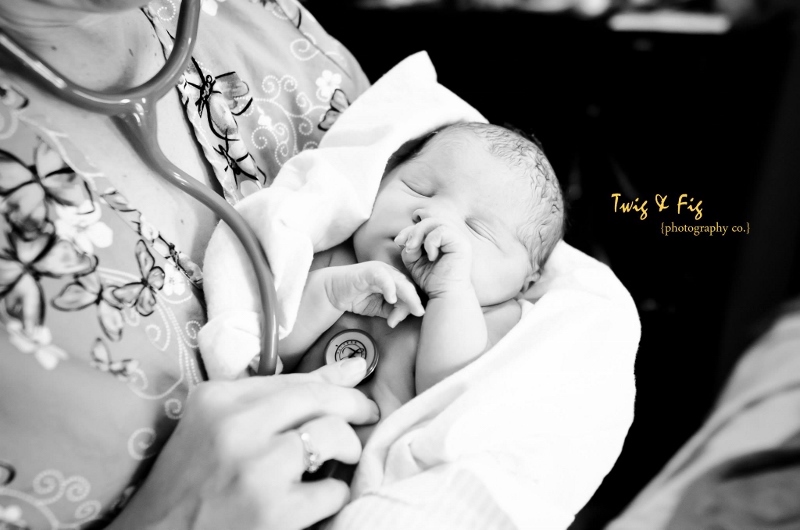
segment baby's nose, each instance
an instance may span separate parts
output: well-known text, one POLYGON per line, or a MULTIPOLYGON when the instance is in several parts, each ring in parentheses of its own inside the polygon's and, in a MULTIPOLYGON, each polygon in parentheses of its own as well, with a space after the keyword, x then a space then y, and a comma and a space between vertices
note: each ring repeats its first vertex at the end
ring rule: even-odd
POLYGON ((442 218, 452 217, 455 214, 447 208, 441 207, 426 207, 414 210, 412 216, 412 220, 415 224, 425 219, 433 217, 442 218))

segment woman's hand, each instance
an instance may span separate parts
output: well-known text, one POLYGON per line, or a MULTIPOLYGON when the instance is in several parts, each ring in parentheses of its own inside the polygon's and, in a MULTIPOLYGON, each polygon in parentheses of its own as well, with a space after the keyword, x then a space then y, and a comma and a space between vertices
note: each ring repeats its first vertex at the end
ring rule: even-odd
POLYGON ((299 432, 308 433, 314 449, 325 460, 333 459, 352 464, 360 459, 361 445, 350 424, 371 424, 378 420, 379 412, 375 403, 353 388, 362 378, 366 369, 363 359, 355 358, 321 368, 313 373, 257 377, 227 382, 206 382, 197 387, 189 397, 183 417, 159 456, 147 479, 126 508, 108 529, 113 530, 218 530, 222 529, 257 530, 301 529, 338 512, 349 499, 349 487, 336 479, 300 482, 305 469, 304 448, 299 432))
POLYGON ((393 328, 410 314, 422 316, 425 312, 415 287, 404 274, 388 264, 377 261, 369 261, 326 269, 327 276, 326 292, 332 305, 339 310, 372 317, 377 316, 387 319, 387 324, 393 328))

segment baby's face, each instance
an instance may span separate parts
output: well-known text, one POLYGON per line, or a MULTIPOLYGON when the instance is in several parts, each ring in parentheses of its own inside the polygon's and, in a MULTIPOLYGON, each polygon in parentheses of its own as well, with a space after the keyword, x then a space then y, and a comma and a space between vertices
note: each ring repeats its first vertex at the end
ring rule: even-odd
POLYGON ((399 165, 384 177, 370 218, 354 234, 354 249, 359 262, 374 260, 385 262, 406 273, 399 248, 394 239, 402 229, 414 223, 416 210, 425 209, 432 216, 449 220, 465 234, 472 245, 472 281, 481 305, 486 306, 504 302, 514 297, 533 279, 528 252, 518 237, 518 228, 526 217, 531 194, 530 185, 526 180, 488 152, 479 139, 470 132, 445 130, 432 139, 415 158, 399 165))

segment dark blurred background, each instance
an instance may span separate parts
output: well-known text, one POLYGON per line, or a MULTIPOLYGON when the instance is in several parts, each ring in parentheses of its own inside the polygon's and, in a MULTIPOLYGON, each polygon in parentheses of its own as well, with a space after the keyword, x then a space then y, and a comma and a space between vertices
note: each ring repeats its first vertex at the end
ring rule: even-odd
POLYGON ((325 28, 351 50, 373 82, 398 62, 416 51, 427 50, 438 72, 439 81, 482 112, 491 122, 512 124, 539 137, 570 201, 568 243, 609 264, 637 301, 642 323, 642 338, 636 364, 637 396, 635 420, 618 462, 570 530, 599 529, 620 512, 701 424, 730 368, 776 303, 799 290, 793 272, 797 263, 798 196, 800 136, 796 99, 800 99, 800 86, 791 67, 798 62, 794 1, 741 0, 693 1, 539 0, 309 0, 305 4, 325 28), (750 225, 750 234, 662 236, 660 224, 750 225), (613 211, 612 193, 621 193, 621 201, 648 200, 648 218, 613 211), (677 216, 675 203, 682 192, 702 203, 702 220, 687 212, 677 216), (671 209, 659 213, 654 202, 655 194, 667 195, 671 209))

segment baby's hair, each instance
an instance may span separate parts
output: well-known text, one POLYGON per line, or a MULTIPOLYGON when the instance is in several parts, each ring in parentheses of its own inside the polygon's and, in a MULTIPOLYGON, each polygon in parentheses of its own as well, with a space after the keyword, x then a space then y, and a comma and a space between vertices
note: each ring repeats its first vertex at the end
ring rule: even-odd
POLYGON ((532 265, 536 271, 541 271, 545 263, 559 240, 563 239, 565 227, 565 203, 560 185, 538 139, 515 128, 477 122, 467 122, 448 126, 445 130, 468 130, 482 140, 490 154, 503 160, 512 168, 521 170, 524 175, 530 179, 532 205, 528 217, 518 231, 518 237, 528 250, 532 265))
POLYGON ((384 172, 384 176, 388 174, 394 169, 404 163, 414 159, 437 133, 445 127, 441 127, 426 134, 418 138, 413 139, 406 142, 392 154, 387 162, 384 172))

